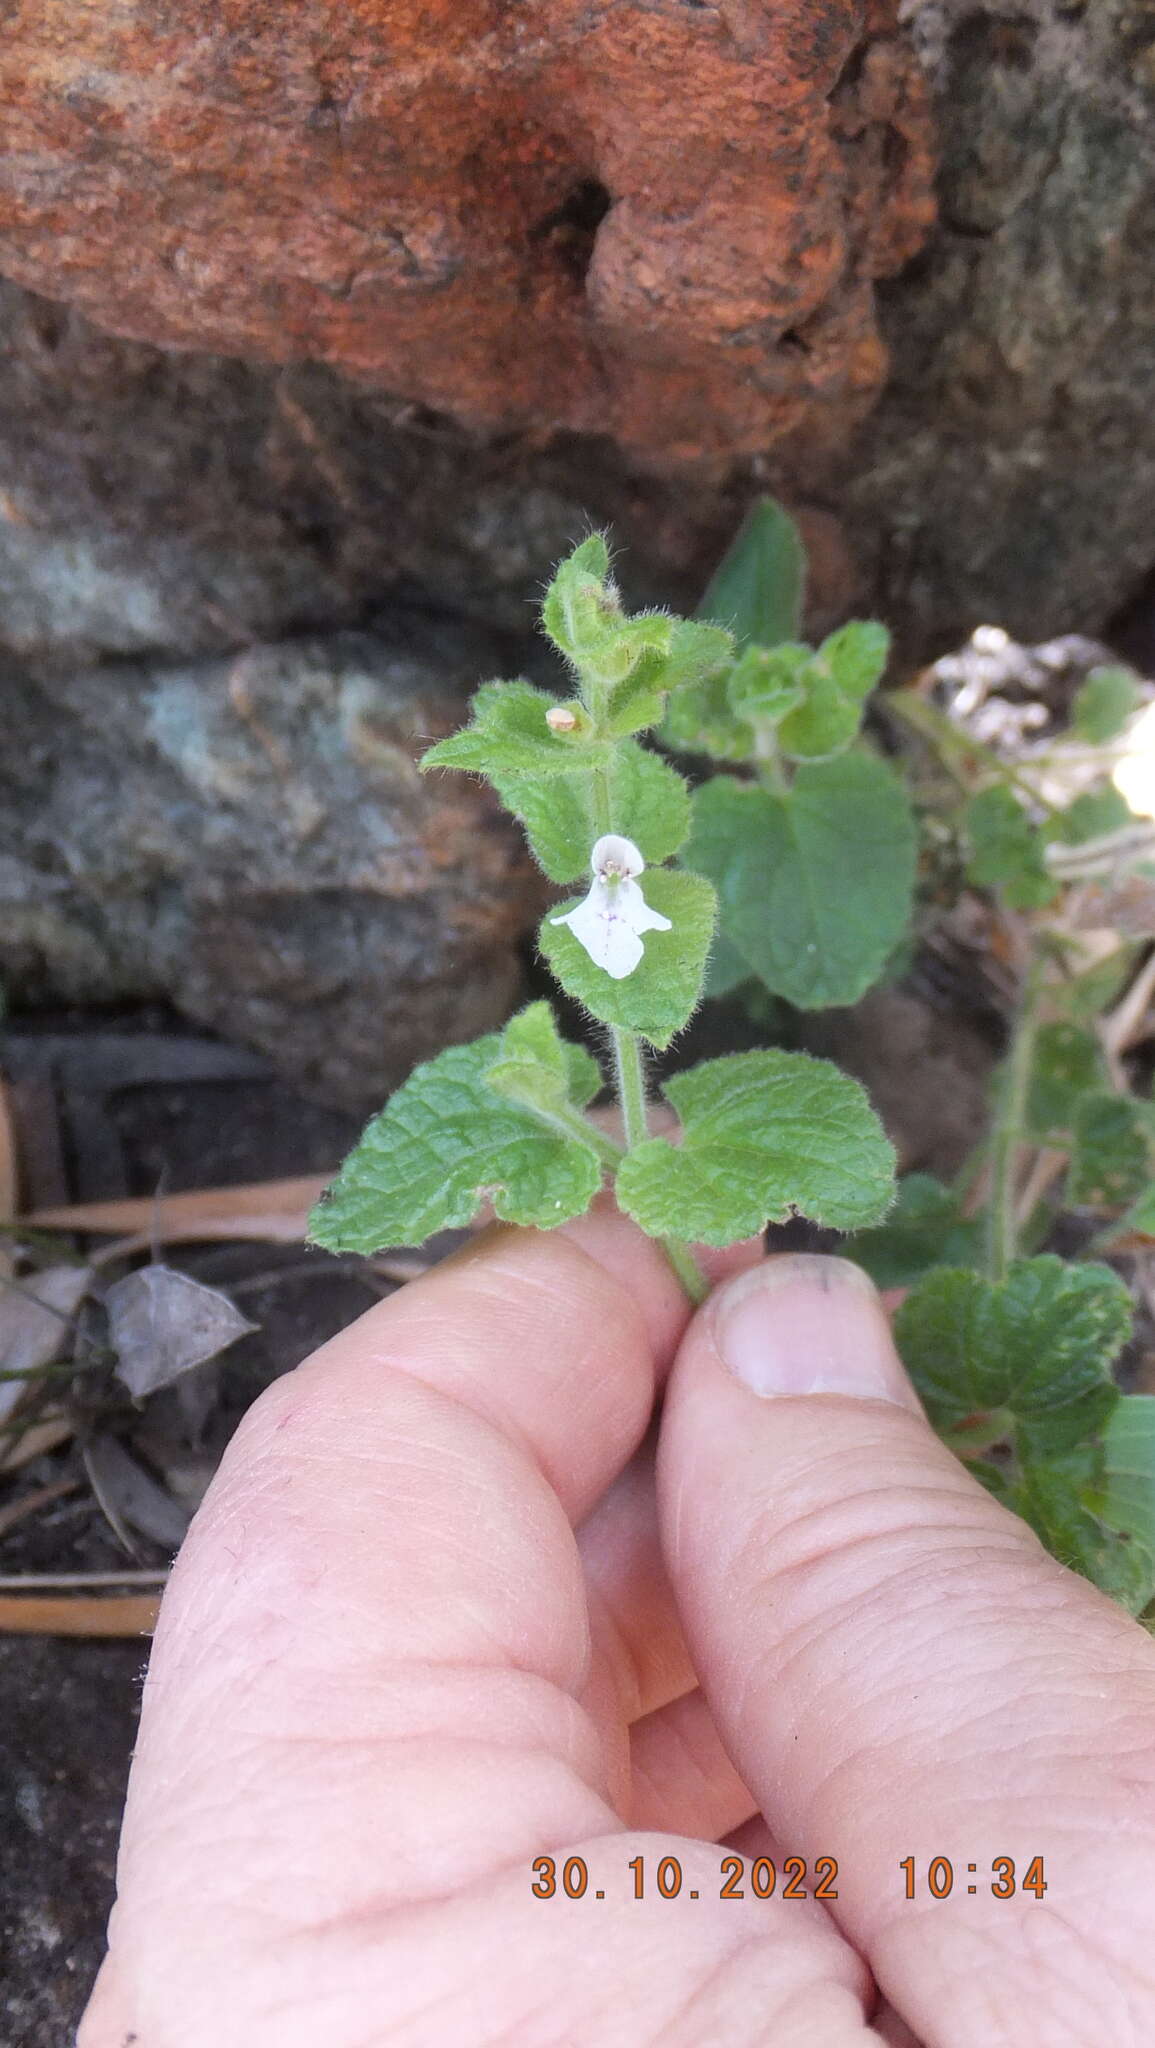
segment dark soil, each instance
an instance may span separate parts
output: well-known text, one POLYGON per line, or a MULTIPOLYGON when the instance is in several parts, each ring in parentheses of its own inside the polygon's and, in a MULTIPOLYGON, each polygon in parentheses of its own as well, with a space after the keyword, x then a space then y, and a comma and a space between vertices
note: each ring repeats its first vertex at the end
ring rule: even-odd
MULTIPOLYGON (((144 1642, 94 1642, 0 1635, 0 2048, 68 2048, 101 1957, 113 1891, 117 1836, 147 1651, 144 1642)), ((36 1126, 39 1142, 24 1153, 38 1185, 28 1191, 34 1200, 99 1199, 327 1171, 356 1135, 356 1120, 301 1100, 249 1062, 243 1080, 165 1080, 163 1074, 181 1071, 188 1030, 170 1019, 151 1014, 97 1022, 55 1018, 9 1035, 3 1062, 22 1099, 22 1139, 36 1126)), ((239 1289, 239 1306, 261 1329, 235 1346, 222 1361, 203 1452, 214 1457, 255 1394, 370 1305, 374 1293, 337 1262, 297 1245, 212 1244, 173 1249, 171 1262, 217 1286, 239 1289)), ((164 1551, 142 1539, 137 1558, 128 1559, 98 1510, 74 1446, 66 1446, 0 1483, 2 1501, 71 1475, 77 1489, 0 1538, 0 1573, 93 1571, 166 1563, 164 1551)))

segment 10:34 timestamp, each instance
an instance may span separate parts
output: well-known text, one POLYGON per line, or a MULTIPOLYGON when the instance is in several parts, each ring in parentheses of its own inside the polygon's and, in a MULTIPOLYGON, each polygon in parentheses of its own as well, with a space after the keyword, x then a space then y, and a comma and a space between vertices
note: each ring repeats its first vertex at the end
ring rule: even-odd
MULTIPOLYGON (((989 1877, 984 1869, 981 1883, 995 1899, 1011 1899, 1019 1892, 1030 1892, 1040 1901, 1047 1889, 1042 1855, 1033 1857, 1023 1875, 1017 1877, 1015 1860, 1007 1856, 997 1856, 991 1860, 989 1877)), ((955 1888, 955 1871, 952 1862, 945 1856, 932 1857, 920 1876, 916 1857, 910 1856, 901 1861, 899 1867, 905 1876, 905 1899, 914 1901, 921 1887, 934 1899, 946 1899, 955 1888)), ((980 1888, 980 1882, 966 1882, 965 1889, 968 1894, 976 1894, 980 1888)), ((979 1878, 976 1862, 966 1864, 967 1875, 979 1878)))

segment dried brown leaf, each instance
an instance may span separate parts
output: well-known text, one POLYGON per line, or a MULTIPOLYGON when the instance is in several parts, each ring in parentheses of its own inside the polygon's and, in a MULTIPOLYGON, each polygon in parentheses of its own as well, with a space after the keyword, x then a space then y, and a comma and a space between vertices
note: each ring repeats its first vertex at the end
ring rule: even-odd
POLYGON ((112 1343, 118 1358, 115 1374, 139 1400, 228 1348, 233 1342, 258 1327, 243 1316, 227 1295, 165 1264, 155 1263, 125 1277, 110 1288, 105 1299, 112 1343))
POLYGON ((84 1465, 100 1507, 114 1533, 130 1554, 136 1554, 126 1525, 173 1551, 183 1541, 192 1513, 156 1482, 115 1438, 103 1435, 84 1447, 84 1465))

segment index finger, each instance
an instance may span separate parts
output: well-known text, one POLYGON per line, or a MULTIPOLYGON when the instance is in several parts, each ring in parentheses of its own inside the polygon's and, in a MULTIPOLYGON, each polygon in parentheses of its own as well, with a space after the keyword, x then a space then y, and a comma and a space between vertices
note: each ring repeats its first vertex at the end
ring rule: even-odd
POLYGON ((571 1238, 501 1230, 373 1310, 264 1395, 240 1426, 174 1570, 156 1635, 125 1822, 112 1950, 123 1978, 156 1981, 228 1966, 255 1926, 265 1935, 444 1893, 556 1841, 593 1836, 618 1825, 597 1727, 580 1704, 590 1677, 589 1619, 572 1525, 633 1454, 688 1307, 660 1254, 623 1222, 596 1217, 586 1232, 596 1257, 571 1238))

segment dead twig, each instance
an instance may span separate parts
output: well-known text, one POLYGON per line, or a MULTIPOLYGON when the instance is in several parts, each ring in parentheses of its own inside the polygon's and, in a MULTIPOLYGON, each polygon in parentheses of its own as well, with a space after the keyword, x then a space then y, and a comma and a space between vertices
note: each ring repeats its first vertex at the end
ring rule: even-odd
POLYGON ((62 1414, 50 1414, 23 1427, 17 1441, 6 1450, 0 1437, 0 1473, 10 1473, 18 1470, 71 1439, 75 1432, 75 1423, 62 1414))
POLYGON ((145 1594, 127 1594, 113 1597, 76 1597, 0 1596, 0 1633, 103 1638, 126 1638, 150 1635, 154 1630, 159 1609, 159 1597, 145 1594))
POLYGON ((234 1238, 289 1242, 304 1241, 310 1211, 334 1176, 320 1175, 169 1195, 42 1208, 21 1219, 23 1227, 44 1231, 73 1231, 128 1236, 128 1243, 117 1250, 149 1249, 156 1235, 163 1242, 234 1238))
POLYGON ((148 1587, 164 1586, 168 1577, 168 1568, 128 1569, 121 1570, 63 1573, 35 1573, 0 1575, 0 1592, 90 1591, 127 1586, 148 1587))
POLYGON ((1100 1022, 1099 1034, 1115 1085, 1122 1090, 1128 1085, 1121 1066, 1122 1056, 1143 1034, 1155 989, 1155 951, 1154 949, 1118 1003, 1100 1022))
POLYGON ((1045 1147, 1039 1149, 1018 1197, 1016 1212, 1016 1223, 1021 1228, 1026 1225, 1038 1204, 1058 1177, 1063 1173, 1069 1156, 1066 1151, 1045 1147))
POLYGON ((0 1538, 4 1537, 14 1528, 44 1507, 78 1489, 78 1481, 73 1478, 64 1478, 35 1489, 0 1509, 0 1538))

